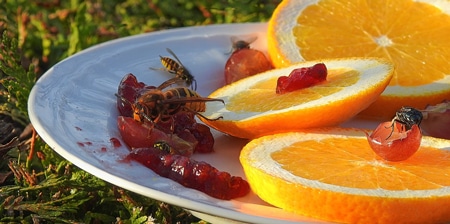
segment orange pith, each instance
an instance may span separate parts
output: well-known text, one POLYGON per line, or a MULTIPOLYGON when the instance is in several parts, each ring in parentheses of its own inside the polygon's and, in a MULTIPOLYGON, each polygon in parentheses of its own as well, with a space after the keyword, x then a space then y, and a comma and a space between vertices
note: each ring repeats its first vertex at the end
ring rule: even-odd
POLYGON ((353 129, 332 128, 313 131, 309 133, 295 132, 266 136, 253 140, 245 146, 241 153, 240 160, 247 178, 254 192, 261 198, 271 204, 296 213, 325 220, 348 223, 445 223, 450 221, 450 141, 446 140, 424 137, 421 147, 417 153, 407 160, 400 162, 388 162, 383 160, 374 153, 369 146, 362 130, 353 129))
POLYGON ((252 86, 247 90, 241 92, 230 98, 230 103, 225 105, 228 110, 233 111, 243 111, 262 112, 272 110, 278 110, 290 107, 293 105, 298 104, 305 103, 337 92, 341 89, 356 83, 359 78, 359 74, 357 71, 351 70, 346 71, 342 69, 338 71, 329 71, 326 81, 311 87, 283 94, 276 94, 275 91, 277 83, 277 78, 272 78, 265 81, 259 82, 252 86))
POLYGON ((450 98, 450 52, 450 43, 448 38, 450 34, 450 8, 447 2, 439 3, 435 1, 427 1, 423 2, 407 0, 390 1, 386 0, 364 1, 347 1, 321 0, 316 3, 307 3, 303 1, 286 0, 282 2, 274 13, 268 28, 268 50, 275 67, 282 67, 303 60, 316 60, 322 58, 361 57, 377 57, 384 58, 393 62, 396 68, 393 77, 387 90, 375 104, 362 113, 366 116, 387 118, 392 117, 396 110, 405 105, 413 106, 422 109, 428 104, 435 104, 450 98), (290 10, 296 4, 296 11, 290 10), (292 35, 292 40, 286 37, 292 35), (390 89, 390 87, 403 87, 390 89))

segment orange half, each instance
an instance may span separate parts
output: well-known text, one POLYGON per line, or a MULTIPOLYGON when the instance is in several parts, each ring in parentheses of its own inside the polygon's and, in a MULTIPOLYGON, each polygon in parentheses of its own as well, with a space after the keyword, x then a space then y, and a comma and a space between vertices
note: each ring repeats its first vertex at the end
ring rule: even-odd
POLYGON ((428 137, 423 137, 420 149, 410 158, 401 162, 388 162, 380 158, 372 151, 362 130, 354 129, 332 128, 316 130, 309 133, 297 132, 284 133, 262 137, 251 141, 241 151, 240 160, 249 183, 253 191, 262 199, 273 205, 299 214, 324 220, 345 223, 450 223, 450 141, 428 137))
POLYGON ((401 106, 411 106, 423 110, 427 104, 436 104, 446 99, 450 99, 450 46, 450 4, 446 1, 379 0, 369 1, 355 1, 333 0, 305 1, 285 0, 276 9, 269 23, 268 30, 268 51, 272 61, 276 67, 283 67, 304 60, 317 60, 323 58, 362 57, 379 57, 391 61, 396 67, 393 77, 389 85, 378 100, 366 110, 361 115, 382 118, 392 118, 401 106))

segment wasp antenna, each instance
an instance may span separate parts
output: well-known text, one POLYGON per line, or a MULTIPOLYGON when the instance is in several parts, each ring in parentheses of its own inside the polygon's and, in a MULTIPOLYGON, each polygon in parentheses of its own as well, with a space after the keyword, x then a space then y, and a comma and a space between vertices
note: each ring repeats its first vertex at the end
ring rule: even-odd
POLYGON ((125 103, 127 103, 131 105, 133 105, 133 103, 132 103, 128 100, 122 96, 121 96, 116 93, 114 95, 118 98, 125 103))

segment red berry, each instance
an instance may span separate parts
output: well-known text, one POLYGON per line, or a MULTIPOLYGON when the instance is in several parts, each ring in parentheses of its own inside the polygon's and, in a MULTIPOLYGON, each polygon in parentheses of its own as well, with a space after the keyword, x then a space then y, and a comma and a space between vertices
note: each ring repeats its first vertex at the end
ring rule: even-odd
POLYGON ((190 131, 196 139, 197 139, 198 143, 194 151, 194 152, 203 153, 209 153, 213 151, 214 142, 214 138, 211 132, 209 127, 203 124, 199 123, 194 123, 196 124, 193 124, 190 130, 190 131))
POLYGON ((189 155, 194 151, 205 153, 213 151, 214 139, 208 127, 202 124, 198 124, 196 120, 193 112, 182 110, 170 117, 171 119, 164 121, 161 120, 155 124, 149 121, 138 122, 130 119, 134 114, 132 106, 138 97, 147 89, 157 88, 153 86, 147 86, 143 83, 137 81, 136 77, 132 74, 127 74, 121 81, 118 89, 117 106, 119 113, 124 117, 119 117, 118 122, 120 132, 125 143, 131 148, 150 147, 155 143, 157 138, 168 143, 174 148, 173 152, 185 155, 189 155))
POLYGON ((133 113, 132 107, 131 103, 134 103, 136 98, 138 97, 139 93, 145 86, 145 84, 141 82, 138 82, 136 77, 133 74, 129 73, 123 77, 120 83, 118 88, 117 107, 119 111, 120 115, 130 117, 132 117, 133 113))
POLYGON ((295 69, 287 76, 280 76, 277 81, 276 94, 282 94, 309 87, 317 84, 326 80, 327 74, 327 69, 324 63, 319 63, 311 67, 307 67, 303 68, 295 69))
POLYGON ((127 158, 138 162, 151 169, 160 176, 169 178, 187 187, 199 190, 213 197, 227 200, 243 196, 249 193, 250 189, 249 184, 240 177, 232 176, 226 172, 221 172, 209 164, 203 162, 199 162, 182 155, 169 154, 156 148, 151 147, 149 148, 139 148, 131 151, 127 158))
POLYGON ((127 117, 119 116, 117 121, 118 125, 119 131, 124 142, 131 148, 139 148, 152 147, 157 142, 164 142, 170 145, 174 149, 174 153, 189 156, 192 154, 195 146, 192 142, 185 141, 176 135, 172 134, 167 134, 157 128, 151 127, 149 124, 137 122, 132 117, 127 117))
POLYGON ((413 125, 410 130, 405 130, 404 125, 396 121, 394 123, 394 127, 391 126, 393 122, 384 122, 379 125, 374 131, 371 135, 366 134, 369 144, 373 151, 379 156, 384 159, 388 161, 402 161, 407 159, 410 157, 419 149, 422 135, 420 129, 417 125, 413 125))
POLYGON ((225 83, 228 84, 249 76, 250 76, 269 70, 273 68, 272 64, 270 62, 262 52, 254 49, 243 48, 245 49, 235 50, 227 61, 225 67, 225 83))

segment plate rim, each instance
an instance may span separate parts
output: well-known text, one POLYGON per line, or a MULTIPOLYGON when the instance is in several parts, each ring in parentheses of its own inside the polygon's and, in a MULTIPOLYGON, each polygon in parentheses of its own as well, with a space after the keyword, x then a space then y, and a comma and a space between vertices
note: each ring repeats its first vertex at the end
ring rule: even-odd
MULTIPOLYGON (((230 33, 224 30, 238 26, 244 26, 258 27, 267 29, 267 22, 253 22, 251 23, 220 24, 175 28, 166 30, 162 30, 119 38, 94 45, 64 59, 57 63, 49 69, 37 80, 30 93, 28 101, 28 110, 30 120, 37 132, 48 146, 57 153, 81 169, 107 182, 139 194, 143 196, 151 198, 181 207, 185 209, 233 220, 246 222, 269 223, 300 223, 284 219, 270 218, 241 212, 230 207, 230 208, 209 204, 205 202, 193 200, 164 192, 139 185, 128 180, 123 179, 84 161, 62 147, 57 140, 50 136, 46 128, 41 125, 41 119, 37 113, 35 113, 33 106, 35 102, 38 90, 43 83, 49 82, 54 73, 54 68, 83 55, 92 53, 99 49, 107 48, 121 43, 131 41, 142 38, 149 38, 153 41, 157 42, 159 37, 170 36, 174 36, 177 34, 187 34, 197 32, 194 36, 204 36, 205 34, 201 35, 202 32, 215 35, 230 33), (153 195, 149 196, 149 191, 153 195)), ((183 39, 181 36, 174 39, 183 39)))

